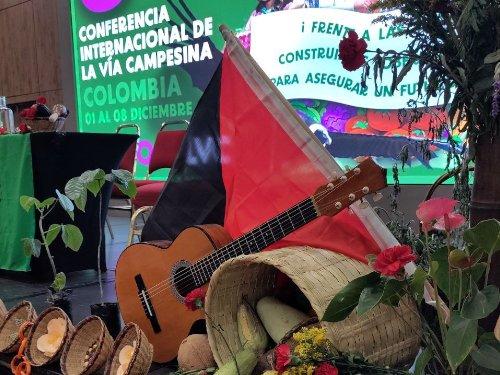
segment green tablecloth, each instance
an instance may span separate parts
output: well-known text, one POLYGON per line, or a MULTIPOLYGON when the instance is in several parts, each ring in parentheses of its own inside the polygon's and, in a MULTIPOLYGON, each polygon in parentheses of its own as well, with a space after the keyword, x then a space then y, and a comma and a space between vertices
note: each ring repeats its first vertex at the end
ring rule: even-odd
POLYGON ((21 242, 21 238, 33 238, 35 231, 35 218, 34 209, 27 213, 22 209, 19 203, 19 197, 23 195, 34 196, 30 134, 25 134, 14 135, 0 135, 0 269, 16 271, 28 271, 30 267, 30 258, 24 255, 21 242))

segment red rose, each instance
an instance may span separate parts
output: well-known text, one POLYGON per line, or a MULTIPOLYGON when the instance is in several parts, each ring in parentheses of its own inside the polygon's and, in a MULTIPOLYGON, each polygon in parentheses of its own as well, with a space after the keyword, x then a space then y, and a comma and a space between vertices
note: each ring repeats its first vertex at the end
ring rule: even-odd
POLYGON ((374 269, 383 275, 388 276, 394 276, 401 272, 406 264, 415 260, 416 260, 416 256, 412 251, 411 247, 407 245, 399 245, 387 249, 383 251, 378 254, 373 267, 374 269))
POLYGON ((275 369, 280 373, 284 372, 286 369, 286 367, 290 364, 292 359, 291 350, 290 346, 287 344, 280 344, 274 349, 275 359, 275 369))
POLYGON ((324 363, 323 363, 314 370, 314 375, 338 375, 339 373, 338 369, 334 366, 329 363, 325 362, 324 363))
POLYGON ((364 54, 367 49, 367 44, 365 40, 358 38, 358 34, 352 30, 348 34, 348 38, 343 38, 339 45, 339 53, 342 64, 345 69, 349 71, 354 71, 361 67, 365 63, 365 59, 364 54))
POLYGON ((184 300, 184 303, 187 308, 192 311, 203 308, 204 307, 204 303, 206 291, 204 288, 197 288, 187 294, 184 300))
POLYGON ((38 98, 37 96, 36 102, 37 104, 41 104, 45 105, 47 103, 47 99, 43 96, 39 96, 38 98))

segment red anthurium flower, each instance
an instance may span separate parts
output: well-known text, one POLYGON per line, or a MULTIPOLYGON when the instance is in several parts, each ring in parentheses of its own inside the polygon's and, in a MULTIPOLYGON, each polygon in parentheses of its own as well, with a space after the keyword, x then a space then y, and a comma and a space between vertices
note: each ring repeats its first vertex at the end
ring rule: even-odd
POLYGON ((355 31, 351 30, 348 34, 348 38, 343 38, 339 45, 339 55, 343 66, 346 70, 350 71, 354 71, 361 67, 365 63, 365 59, 364 54, 367 49, 367 44, 365 40, 358 37, 358 35, 355 31))
POLYGON ((393 276, 397 275, 402 272, 405 265, 410 262, 415 261, 417 257, 413 252, 410 246, 406 245, 399 245, 387 249, 383 251, 378 254, 373 267, 375 270, 385 276, 393 276))
POLYGON ((445 215, 437 220, 433 227, 439 230, 443 230, 449 232, 462 226, 466 221, 465 217, 459 213, 450 213, 445 215))
POLYGON ((280 373, 281 373, 285 371, 287 366, 290 364, 292 359, 291 350, 290 346, 287 344, 281 344, 276 347, 274 351, 275 357, 275 369, 280 373))
POLYGON ((338 375, 339 371, 336 367, 329 363, 325 362, 323 363, 314 370, 314 375, 338 375))
POLYGON ((204 288, 197 288, 187 294, 184 300, 184 303, 187 308, 192 311, 203 308, 204 307, 204 303, 206 291, 204 288))

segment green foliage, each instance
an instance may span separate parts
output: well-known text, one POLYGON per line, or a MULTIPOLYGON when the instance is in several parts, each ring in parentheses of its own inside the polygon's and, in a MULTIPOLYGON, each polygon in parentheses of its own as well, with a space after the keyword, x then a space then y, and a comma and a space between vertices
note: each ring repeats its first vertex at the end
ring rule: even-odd
POLYGON ((425 369, 430 360, 432 359, 433 355, 432 350, 429 349, 431 348, 425 348, 421 354, 418 357, 415 363, 414 375, 425 375, 425 369))
POLYGON ((35 239, 28 238, 25 238, 21 239, 23 247, 23 251, 26 256, 29 257, 33 255, 33 256, 38 257, 40 256, 42 243, 39 240, 35 239))
POLYGON ((40 201, 37 199, 33 197, 25 196, 21 196, 20 199, 20 204, 23 209, 27 212, 34 206, 36 205, 40 205, 40 201))
POLYGON ((464 236, 464 240, 470 245, 475 248, 482 250, 488 254, 491 254, 499 250, 500 250, 500 222, 495 219, 491 219, 482 221, 472 228, 465 231, 464 236))
POLYGON ((323 321, 336 322, 344 320, 355 309, 358 304, 361 294, 366 287, 378 283, 380 279, 380 274, 373 272, 353 280, 345 286, 342 290, 337 293, 328 306, 322 319, 323 321))
POLYGON ((57 273, 53 282, 51 285, 51 287, 56 293, 60 292, 65 288, 66 284, 66 276, 64 273, 60 272, 58 273, 57 273))
POLYGON ((483 290, 479 290, 476 283, 472 280, 471 285, 470 295, 465 300, 461 312, 462 317, 469 319, 481 319, 486 317, 494 311, 498 306, 500 297, 498 288, 493 285, 486 286, 483 290))
POLYGON ((62 232, 62 239, 66 247, 67 247, 76 252, 79 250, 83 242, 83 236, 79 228, 71 224, 61 226, 62 232))
POLYGON ((472 320, 463 318, 457 312, 453 312, 445 341, 446 355, 454 372, 469 354, 476 342, 478 324, 477 320, 472 320))
POLYGON ((421 267, 417 267, 417 268, 411 278, 410 283, 410 288, 413 296, 417 302, 421 302, 424 292, 424 285, 428 275, 427 274, 421 267))
POLYGON ((59 234, 61 230, 61 225, 57 224, 51 224, 49 227, 49 228, 45 235, 46 237, 46 239, 45 240, 47 245, 50 246, 55 239, 56 239, 59 234))

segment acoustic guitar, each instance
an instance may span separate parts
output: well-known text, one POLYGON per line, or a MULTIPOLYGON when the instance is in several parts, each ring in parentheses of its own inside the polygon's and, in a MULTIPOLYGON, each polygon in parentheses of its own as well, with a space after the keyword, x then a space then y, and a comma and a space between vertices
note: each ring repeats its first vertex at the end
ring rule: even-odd
POLYGON ((116 292, 121 313, 125 322, 134 322, 143 330, 154 348, 154 361, 163 363, 175 359, 180 342, 188 335, 194 323, 204 318, 203 311, 188 311, 183 302, 184 296, 192 290, 208 283, 212 274, 226 260, 241 255, 259 252, 279 240, 322 215, 333 216, 364 196, 387 186, 385 170, 381 169, 370 159, 366 159, 355 168, 318 189, 314 195, 298 203, 289 209, 236 239, 232 240, 228 233, 220 225, 203 225, 191 227, 181 232, 168 247, 158 243, 140 243, 129 246, 121 255, 118 261, 116 271, 116 292))

